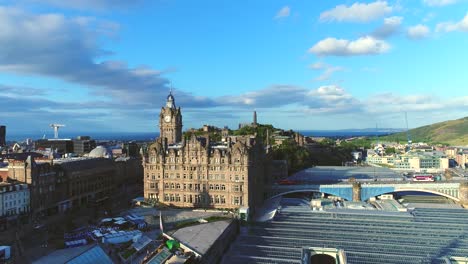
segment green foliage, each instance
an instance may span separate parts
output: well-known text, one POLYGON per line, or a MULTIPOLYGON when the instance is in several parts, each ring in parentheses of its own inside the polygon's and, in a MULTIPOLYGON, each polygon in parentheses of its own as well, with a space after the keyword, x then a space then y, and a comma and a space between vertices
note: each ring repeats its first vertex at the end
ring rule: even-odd
POLYGON ((343 141, 338 145, 335 144, 335 139, 328 139, 321 140, 320 144, 321 148, 314 150, 313 155, 313 159, 317 165, 322 166, 342 166, 344 162, 351 161, 353 158, 350 152, 360 149, 368 149, 372 146, 373 140, 369 138, 359 138, 349 141, 343 141))
POLYGON ((303 169, 314 166, 315 162, 310 152, 306 148, 299 146, 292 141, 285 140, 282 144, 273 148, 273 158, 279 160, 286 160, 288 164, 288 170, 290 174, 292 174, 303 169))
POLYGON ((388 155, 390 154, 394 154, 396 153, 396 149, 393 147, 389 147, 385 149, 385 153, 388 155))
POLYGON ((326 138, 319 142, 319 144, 323 147, 331 147, 335 145, 335 140, 330 138, 326 138))
POLYGON ((231 219, 229 217, 217 216, 211 216, 207 218, 205 218, 206 221, 211 222, 219 221, 223 220, 227 220, 231 219))
POLYGON ((259 124, 255 127, 251 126, 245 126, 237 130, 232 131, 233 135, 252 135, 256 133, 263 138, 266 138, 267 130, 269 130, 270 134, 278 129, 274 128, 271 124, 259 124))
MULTIPOLYGON (((450 145, 468 145, 468 116, 460 119, 447 121, 438 123, 409 130, 409 133, 413 142, 425 142, 433 144, 450 145)), ((402 132, 382 137, 382 140, 394 142, 400 142, 402 143, 407 141, 407 132, 402 132)))
POLYGON ((356 150, 360 148, 370 149, 372 144, 372 140, 365 138, 360 138, 350 141, 342 141, 339 146, 339 148, 343 149, 344 151, 348 151, 350 152, 354 150, 356 150))
POLYGON ((266 142, 267 135, 267 131, 269 131, 270 135, 270 145, 273 145, 274 141, 273 137, 272 136, 273 132, 277 131, 280 129, 276 129, 273 125, 269 124, 259 124, 255 127, 251 126, 246 126, 241 128, 237 130, 232 130, 232 135, 236 136, 253 135, 256 133, 258 138, 261 138, 263 142, 266 142))
POLYGON ((210 132, 205 132, 201 129, 200 129, 196 131, 187 131, 183 133, 183 137, 186 138, 190 138, 192 135, 193 134, 198 137, 202 136, 206 136, 209 135, 211 141, 221 141, 221 132, 214 131, 210 132))

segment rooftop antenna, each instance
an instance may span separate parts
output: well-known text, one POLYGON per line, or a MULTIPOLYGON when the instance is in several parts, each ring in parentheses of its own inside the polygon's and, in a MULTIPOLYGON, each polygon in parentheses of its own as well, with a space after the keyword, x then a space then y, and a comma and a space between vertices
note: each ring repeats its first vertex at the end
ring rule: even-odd
POLYGON ((412 142, 409 130, 407 115, 407 112, 405 112, 405 118, 406 126, 407 142, 407 152, 412 149, 411 148, 412 142))
POLYGON ((380 143, 378 131, 380 131, 378 129, 378 125, 376 122, 376 144, 378 144, 379 146, 380 143))
POLYGON ((59 128, 61 127, 65 127, 65 125, 63 124, 50 124, 50 127, 54 129, 54 138, 57 139, 59 138, 58 133, 59 128))
MULTIPOLYGON (((376 135, 376 146, 377 148, 380 144, 381 145, 379 138, 378 129, 378 125, 376 122, 376 133, 375 131, 376 135)), ((380 155, 383 156, 383 152, 380 152, 380 155)))

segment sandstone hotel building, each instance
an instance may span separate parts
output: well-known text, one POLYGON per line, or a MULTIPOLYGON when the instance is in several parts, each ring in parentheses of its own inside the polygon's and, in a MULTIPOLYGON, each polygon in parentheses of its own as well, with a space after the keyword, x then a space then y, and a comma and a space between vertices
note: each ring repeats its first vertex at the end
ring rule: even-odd
POLYGON ((181 108, 176 106, 174 97, 171 92, 167 97, 166 105, 162 107, 159 117, 160 137, 143 152, 144 180, 144 195, 146 200, 179 207, 190 207, 236 209, 242 207, 252 208, 260 202, 262 198, 265 169, 265 151, 261 140, 254 136, 226 136, 219 142, 212 141, 208 134, 199 138, 193 134, 185 139, 182 132, 183 125, 181 108))

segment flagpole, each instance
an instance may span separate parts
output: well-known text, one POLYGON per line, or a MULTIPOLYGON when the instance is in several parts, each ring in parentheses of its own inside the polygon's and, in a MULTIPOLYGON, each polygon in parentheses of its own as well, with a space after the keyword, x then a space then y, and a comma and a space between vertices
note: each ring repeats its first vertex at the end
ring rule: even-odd
POLYGON ((161 234, 164 232, 163 228, 162 215, 160 210, 160 226, 161 234))

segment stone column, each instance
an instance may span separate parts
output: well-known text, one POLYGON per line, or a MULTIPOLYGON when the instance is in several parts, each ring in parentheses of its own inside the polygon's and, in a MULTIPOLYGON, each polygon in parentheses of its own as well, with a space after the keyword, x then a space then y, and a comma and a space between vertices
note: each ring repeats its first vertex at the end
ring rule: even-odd
POLYGON ((361 184, 357 182, 353 182, 352 185, 353 185, 352 190, 353 188, 353 198, 352 196, 353 201, 361 201, 361 184))
POLYGON ((466 182, 464 183, 460 183, 459 190, 459 194, 460 204, 466 208, 468 208, 468 183, 466 182))

